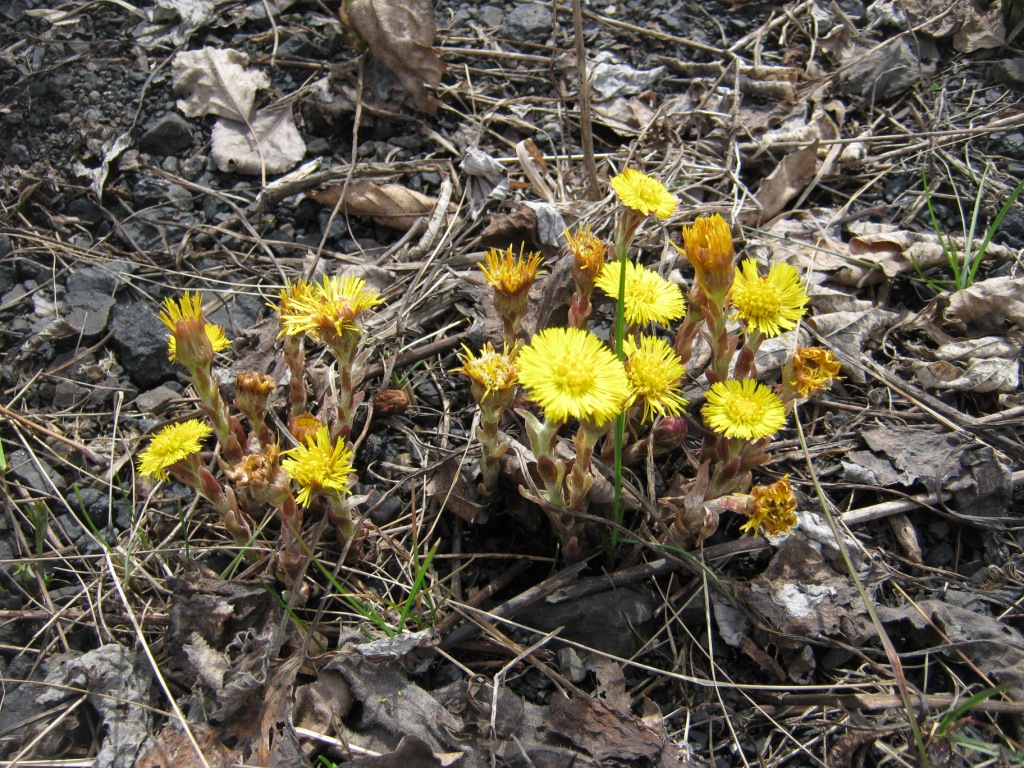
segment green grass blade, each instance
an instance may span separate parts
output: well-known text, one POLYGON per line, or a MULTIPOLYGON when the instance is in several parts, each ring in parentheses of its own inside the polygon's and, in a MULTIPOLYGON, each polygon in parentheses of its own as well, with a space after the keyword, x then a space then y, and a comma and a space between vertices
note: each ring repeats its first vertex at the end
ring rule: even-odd
POLYGON ((978 704, 1002 693, 1007 689, 1007 684, 1002 684, 978 692, 966 699, 943 716, 940 720, 938 726, 938 734, 943 735, 948 735, 954 722, 976 707, 978 704))
POLYGON ((997 231, 1004 217, 1012 207, 1018 198, 1024 188, 1024 178, 1017 185, 1009 197, 1000 210, 990 226, 974 260, 968 282, 968 286, 973 284, 975 274, 986 251, 989 244, 997 231))

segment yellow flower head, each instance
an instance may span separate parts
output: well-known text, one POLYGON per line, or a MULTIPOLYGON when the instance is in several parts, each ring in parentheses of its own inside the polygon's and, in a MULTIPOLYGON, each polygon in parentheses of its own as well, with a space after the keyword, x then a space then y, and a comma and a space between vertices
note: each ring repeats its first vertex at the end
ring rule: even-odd
POLYGON ((563 231, 568 243, 569 249, 573 256, 575 261, 573 273, 579 283, 581 278, 591 285, 604 264, 606 249, 605 243, 591 232, 589 224, 577 228, 575 236, 571 235, 568 230, 563 231))
MULTIPOLYGON (((682 317, 685 312, 685 302, 680 287, 643 266, 628 261, 625 266, 626 271, 624 293, 624 318, 629 325, 637 325, 652 322, 657 322, 666 325, 682 317)), ((594 284, 613 299, 618 299, 620 267, 618 261, 604 265, 594 284)))
POLYGON ((682 234, 685 247, 685 251, 672 244, 679 252, 685 254, 695 271, 696 283, 712 303, 721 306, 732 285, 734 274, 733 260, 734 250, 730 227, 721 215, 715 214, 711 216, 697 218, 692 226, 682 226, 682 234))
POLYGON ((180 423, 166 426, 153 437, 149 445, 140 455, 138 467, 141 474, 165 481, 169 478, 167 470, 173 465, 201 451, 201 441, 213 433, 211 427, 196 418, 180 423))
POLYGON ((749 505, 750 509, 749 519, 739 530, 756 534, 759 530, 770 536, 774 536, 791 531, 797 522, 796 513, 797 501, 788 481, 788 476, 767 486, 755 486, 751 489, 749 505))
POLYGON ((644 406, 643 421, 652 421, 656 415, 667 416, 678 415, 685 407, 687 402, 679 390, 685 371, 682 361, 669 344, 661 338, 646 335, 640 337, 639 345, 631 336, 623 339, 623 350, 626 356, 625 365, 631 391, 628 404, 642 398, 644 406))
MULTIPOLYGON (((204 327, 205 334, 209 341, 212 349, 214 353, 222 351, 230 347, 230 341, 226 336, 222 328, 214 324, 206 323, 204 327)), ((177 340, 175 334, 168 335, 168 357, 171 362, 176 362, 177 356, 177 340)))
POLYGON ((736 310, 735 316, 745 321, 747 328, 759 331, 766 337, 778 336, 782 331, 793 329, 804 315, 808 298, 797 270, 790 265, 783 263, 773 264, 765 278, 759 276, 755 259, 746 259, 736 268, 732 289, 732 302, 736 310))
POLYGON ((462 373, 470 378, 475 398, 479 404, 484 397, 493 393, 501 394, 506 393, 510 394, 516 383, 517 371, 513 358, 506 345, 501 353, 496 352, 492 344, 487 342, 476 358, 468 347, 463 346, 464 353, 459 358, 463 365, 453 370, 462 373))
POLYGON ((702 409, 704 420, 712 430, 727 437, 754 440, 772 435, 784 425, 786 416, 782 400, 767 387, 752 379, 718 381, 712 385, 706 396, 706 402, 702 409))
POLYGON ((669 218, 675 211, 678 201, 661 182, 640 171, 633 169, 627 169, 610 180, 610 184, 623 205, 637 211, 645 216, 653 213, 660 221, 669 218))
POLYGON ((171 361, 178 362, 191 372, 200 367, 208 367, 212 362, 214 352, 223 350, 230 344, 223 332, 218 326, 206 323, 202 308, 202 296, 199 292, 192 293, 186 291, 182 299, 176 300, 168 297, 164 301, 164 309, 158 316, 171 333, 168 339, 168 354, 171 361))
POLYGON ((326 425, 307 411, 290 419, 288 427, 289 431, 300 445, 304 444, 310 440, 314 439, 319 430, 326 425))
POLYGON ((541 406, 550 421, 564 422, 572 417, 589 420, 599 425, 616 417, 622 410, 629 393, 629 384, 623 365, 601 340, 587 331, 574 328, 549 328, 539 332, 520 351, 516 360, 519 381, 527 391, 528 397, 541 406))
POLYGON ((308 507, 314 494, 326 491, 332 491, 344 494, 349 492, 348 479, 353 470, 352 462, 353 454, 346 446, 343 439, 338 439, 336 443, 332 444, 327 427, 323 426, 305 444, 286 452, 286 457, 281 463, 282 468, 296 481, 300 488, 295 500, 304 507, 308 507))
POLYGON ((831 351, 818 347, 798 348, 794 356, 783 369, 783 380, 802 397, 807 397, 825 389, 831 380, 837 378, 841 367, 839 362, 834 357, 831 351))
POLYGON ((496 293, 511 297, 527 293, 535 280, 541 263, 541 257, 539 253, 532 252, 524 254, 525 245, 522 245, 518 257, 514 253, 511 245, 507 250, 491 249, 486 252, 484 263, 479 265, 488 283, 495 289, 496 293))
POLYGON ((382 303, 379 294, 365 289, 366 281, 352 276, 324 276, 321 284, 305 284, 301 281, 281 292, 281 306, 277 308, 280 313, 282 335, 294 336, 307 334, 316 341, 329 344, 348 332, 359 331, 355 321, 360 314, 382 303))

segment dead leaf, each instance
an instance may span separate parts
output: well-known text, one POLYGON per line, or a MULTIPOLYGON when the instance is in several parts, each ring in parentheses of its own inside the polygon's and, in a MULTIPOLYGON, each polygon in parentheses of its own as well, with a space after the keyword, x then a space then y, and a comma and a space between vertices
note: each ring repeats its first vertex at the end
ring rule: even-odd
POLYGON ((229 768, 243 761, 245 757, 239 752, 228 749, 219 739, 215 728, 204 723, 197 723, 190 726, 195 740, 202 752, 202 757, 197 753, 192 741, 187 734, 174 725, 169 725, 148 742, 135 768, 167 768, 172 765, 176 768, 229 768))
POLYGON ((348 214, 368 217, 378 224, 400 230, 408 230, 416 221, 432 212, 437 203, 436 199, 397 184, 378 184, 365 179, 351 182, 347 187, 339 185, 331 186, 319 191, 311 192, 307 195, 326 207, 335 208, 341 199, 340 210, 348 214))
POLYGON ((905 365, 913 371, 918 383, 923 387, 930 388, 983 393, 992 392, 1013 393, 1019 389, 1020 382, 1018 362, 1015 357, 1011 359, 1003 358, 979 359, 971 358, 961 366, 945 360, 926 362, 921 360, 907 359, 905 365))
POLYGON ((172 76, 174 91, 179 97, 177 107, 188 117, 198 117, 213 114, 229 119, 243 122, 250 117, 255 100, 256 91, 271 86, 266 74, 259 70, 246 69, 249 60, 245 54, 237 50, 206 47, 196 51, 185 51, 176 55, 172 63, 172 76))
POLYGON ((357 757, 349 764, 354 768, 458 768, 463 762, 464 756, 462 752, 435 754, 427 743, 415 736, 409 735, 403 738, 396 749, 389 753, 371 757, 357 757))
POLYGON ((762 223, 773 218, 781 212, 790 201, 802 192, 814 177, 817 170, 818 161, 817 157, 818 141, 814 140, 810 145, 787 155, 770 175, 762 181, 755 198, 760 208, 758 222, 762 223))
POLYGON ((432 115, 436 113, 438 102, 428 89, 437 89, 446 67, 432 44, 436 35, 435 11, 430 0, 352 0, 347 7, 347 19, 343 3, 341 12, 342 20, 350 25, 376 58, 396 77, 419 111, 432 115))
POLYGON ((944 313, 944 319, 968 323, 994 317, 1007 319, 1019 328, 1024 329, 1024 278, 1004 277, 995 277, 979 282, 968 288, 954 293, 949 297, 949 304, 944 313))
POLYGON ((589 754, 597 761, 611 760, 626 761, 659 758, 666 744, 666 738, 629 713, 618 710, 601 701, 588 697, 577 697, 570 700, 560 693, 552 697, 552 714, 544 724, 544 729, 568 739, 575 745, 589 754))
POLYGON ((215 124, 212 133, 211 156, 219 169, 223 171, 248 175, 276 174, 288 171, 303 159, 306 149, 305 144, 295 125, 290 104, 258 110, 248 125, 234 120, 222 119, 215 124))
MULTIPOLYGON (((808 318, 805 322, 816 330, 831 348, 853 360, 859 359, 868 340, 891 327, 901 318, 899 314, 878 308, 860 312, 845 311, 808 318)), ((862 383, 865 379, 864 374, 856 367, 844 366, 844 372, 853 382, 862 383)))

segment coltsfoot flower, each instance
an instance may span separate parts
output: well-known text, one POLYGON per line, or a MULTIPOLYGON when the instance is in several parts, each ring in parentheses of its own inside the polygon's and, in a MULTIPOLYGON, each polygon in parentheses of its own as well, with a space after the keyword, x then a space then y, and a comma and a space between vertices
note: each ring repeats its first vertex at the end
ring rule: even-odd
POLYGON ((786 415, 782 400, 767 387, 753 379, 719 381, 712 385, 706 396, 706 402, 702 409, 704 420, 712 430, 727 437, 754 440, 770 436, 779 430, 785 423, 786 415))
POLYGON ((798 348, 792 359, 783 367, 783 381, 803 398, 826 389, 831 380, 837 378, 841 367, 830 350, 818 347, 798 348))
POLYGON ((623 365, 601 340, 587 331, 574 328, 549 328, 539 332, 520 351, 516 360, 519 382, 526 390, 529 398, 541 406, 550 421, 563 422, 571 418, 586 419, 600 425, 616 417, 622 410, 629 395, 629 384, 623 365))
POLYGON ((307 411, 290 419, 289 424, 289 431, 298 443, 302 445, 309 441, 314 439, 321 428, 325 428, 326 425, 307 411))
POLYGON ((797 524, 797 518, 795 512, 797 501, 788 481, 788 476, 783 478, 767 486, 754 486, 749 495, 748 500, 749 520, 739 529, 744 532, 750 532, 755 534, 759 531, 771 536, 787 533, 797 524))
POLYGON ((743 320, 748 328, 761 332, 766 337, 771 338, 796 327, 798 322, 805 314, 808 297, 797 270, 789 264, 777 263, 772 265, 767 276, 759 277, 756 260, 746 259, 736 268, 732 289, 732 303, 736 310, 735 316, 743 320))
POLYGON ((202 309, 202 294, 185 291, 184 298, 177 300, 168 297, 164 301, 164 309, 158 317, 170 331, 168 339, 168 357, 171 362, 178 362, 191 372, 200 367, 208 367, 212 362, 213 354, 227 348, 231 344, 220 327, 206 322, 202 309))
POLYGON ((279 336, 297 336, 306 334, 315 341, 330 344, 349 332, 359 331, 356 320, 360 314, 383 303, 378 293, 366 289, 366 281, 352 276, 324 276, 321 284, 308 284, 300 281, 281 292, 281 306, 275 308, 280 312, 281 331, 279 336))
POLYGON ((522 245, 517 257, 510 245, 507 250, 491 249, 486 252, 484 262, 479 266, 487 282, 493 287, 495 308, 503 321, 506 337, 513 338, 518 332, 521 321, 528 309, 528 294, 537 276, 541 261, 540 253, 525 253, 522 245))
POLYGON ((164 481, 169 479, 168 469, 177 463, 202 450, 201 441, 211 435, 213 430, 205 423, 197 419, 193 419, 176 424, 167 425, 153 437, 149 445, 140 455, 138 466, 140 474, 164 481))
POLYGON ((676 209, 678 201, 661 182, 636 169, 628 168, 610 180, 610 184, 623 205, 645 215, 653 214, 660 220, 668 219, 676 209))
MULTIPOLYGON (((626 268, 624 295, 624 316, 627 324, 634 325, 656 322, 666 325, 682 317, 685 313, 685 301, 680 287, 662 277, 652 270, 632 262, 626 262, 626 268)), ((620 263, 614 262, 605 265, 597 277, 595 285, 613 299, 617 299, 619 290, 620 263)))
POLYGON ((468 347, 463 347, 464 352, 459 358, 463 365, 453 370, 463 373, 470 379, 474 398, 481 407, 487 398, 496 395, 502 400, 506 394, 511 400, 511 394, 517 380, 517 369, 506 345, 500 353, 495 350, 492 344, 487 342, 477 357, 468 347))
POLYGON ((687 403, 679 390, 685 371, 684 365, 669 343, 660 338, 646 335, 640 337, 639 345, 631 336, 623 340, 623 350, 626 356, 625 365, 631 391, 627 405, 639 400, 643 401, 643 421, 652 421, 656 415, 675 416, 682 412, 687 403))
POLYGON ((577 228, 575 237, 568 230, 564 231, 570 253, 574 256, 575 264, 573 273, 577 280, 577 284, 582 279, 592 284, 605 262, 606 247, 603 241, 591 232, 589 224, 577 228))
POLYGON ((341 494, 349 493, 348 480, 353 471, 352 461, 353 455, 342 438, 332 443, 327 427, 323 426, 306 443, 286 452, 285 457, 281 463, 282 467, 301 488, 295 499, 301 505, 305 507, 309 506, 315 493, 334 492, 341 494))
POLYGON ((697 218, 692 226, 682 226, 682 233, 685 250, 679 248, 673 244, 677 251, 684 254, 695 270, 695 281, 712 303, 721 306, 732 285, 734 277, 734 252, 731 229, 722 216, 718 214, 710 216, 697 218))

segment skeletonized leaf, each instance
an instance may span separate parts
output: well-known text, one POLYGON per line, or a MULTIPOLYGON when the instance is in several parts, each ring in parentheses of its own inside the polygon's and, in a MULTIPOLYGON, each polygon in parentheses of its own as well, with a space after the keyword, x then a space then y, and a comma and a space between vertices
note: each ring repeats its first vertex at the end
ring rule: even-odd
POLYGON ((310 197, 325 206, 334 208, 341 199, 340 210, 349 214, 368 217, 378 224, 396 229, 407 230, 420 218, 429 214, 437 203, 436 199, 396 184, 379 185, 369 180, 358 180, 349 184, 347 188, 338 185, 329 187, 323 190, 309 193, 310 197))
POLYGON ((432 115, 436 113, 437 102, 427 88, 436 88, 440 83, 445 67, 433 45, 436 34, 436 20, 431 0, 352 0, 347 11, 347 20, 360 38, 368 47, 373 56, 380 60, 399 81, 403 89, 409 94, 418 110, 432 115))
POLYGON ((172 63, 172 74, 174 90, 179 97, 177 107, 188 117, 197 117, 212 114, 242 122, 249 118, 252 111, 257 90, 269 87, 270 83, 265 73, 259 70, 247 70, 248 58, 244 53, 235 50, 206 47, 200 50, 182 52, 176 55, 172 63))
POLYGON ((259 175, 264 168, 267 174, 275 174, 287 171, 301 161, 305 153, 305 144, 294 123, 290 107, 282 106, 257 111, 251 122, 252 132, 245 123, 232 120, 219 120, 215 125, 212 132, 211 156, 220 170, 249 175, 259 175))

